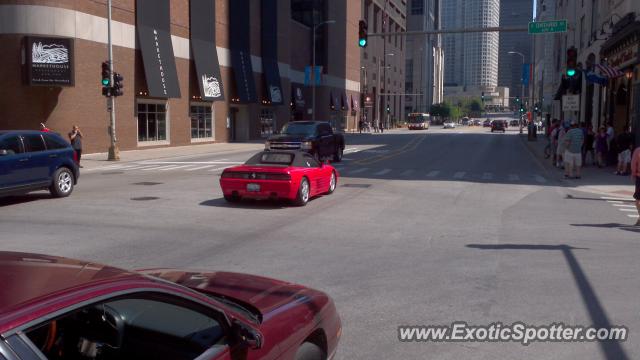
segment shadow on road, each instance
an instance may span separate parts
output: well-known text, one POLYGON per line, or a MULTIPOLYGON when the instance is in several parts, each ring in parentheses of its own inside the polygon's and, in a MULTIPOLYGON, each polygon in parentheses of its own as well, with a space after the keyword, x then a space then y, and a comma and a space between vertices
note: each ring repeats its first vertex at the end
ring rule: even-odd
POLYGON ((275 210, 290 207, 287 203, 283 201, 267 200, 252 200, 246 199, 236 203, 231 203, 227 202, 224 198, 218 198, 204 201, 199 204, 201 206, 215 207, 226 208, 249 209, 264 210, 275 210))
MULTIPOLYGON (((490 245, 478 244, 470 244, 466 247, 481 250, 523 250, 546 251, 561 251, 573 276, 591 320, 590 326, 597 328, 613 328, 609 320, 605 310, 582 268, 573 253, 574 250, 590 250, 585 248, 577 248, 566 245, 549 245, 507 244, 490 245)), ((611 340, 609 341, 599 341, 598 343, 606 359, 611 360, 625 360, 629 358, 618 340, 611 340)))
POLYGON ((636 226, 632 225, 616 223, 606 223, 602 224, 571 224, 571 226, 578 227, 585 227, 602 228, 606 228, 623 230, 631 232, 640 233, 640 226, 636 226))
POLYGON ((46 193, 32 193, 34 194, 29 194, 17 196, 12 196, 0 198, 0 207, 15 205, 25 203, 41 200, 50 199, 54 199, 50 194, 46 193))
MULTIPOLYGON (((576 200, 580 200, 599 201, 604 201, 604 202, 612 200, 611 198, 604 199, 602 198, 582 197, 567 194, 565 198, 567 199, 576 200)), ((616 201, 632 203, 635 203, 635 200, 632 200, 616 199, 616 201)))

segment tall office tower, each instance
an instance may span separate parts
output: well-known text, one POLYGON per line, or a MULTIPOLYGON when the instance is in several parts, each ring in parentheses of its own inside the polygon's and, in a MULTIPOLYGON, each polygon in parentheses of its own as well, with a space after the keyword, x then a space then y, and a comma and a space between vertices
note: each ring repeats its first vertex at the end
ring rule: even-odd
MULTIPOLYGON (((467 88, 483 88, 494 89, 498 84, 498 61, 499 37, 498 33, 490 33, 444 34, 445 80, 445 86, 461 86, 467 88)), ((447 0, 443 5, 443 29, 458 29, 488 27, 499 27, 500 5, 499 0, 447 0)))
MULTIPOLYGON (((502 32, 500 35, 499 68, 498 82, 500 86, 509 87, 513 96, 522 96, 523 58, 517 54, 509 54, 510 50, 524 55, 524 63, 531 64, 532 41, 531 36, 524 32, 502 32)), ((500 27, 522 27, 527 25, 533 19, 533 4, 532 0, 502 0, 500 11, 500 27)), ((524 97, 528 97, 528 89, 525 89, 524 97)))
MULTIPOLYGON (((443 69, 441 35, 426 35, 424 36, 409 36, 406 41, 407 48, 405 54, 406 61, 405 72, 405 113, 416 112, 429 112, 431 104, 442 101, 442 75, 443 69)), ((407 31, 421 31, 436 30, 440 28, 440 12, 441 0, 409 0, 407 12, 407 31)))

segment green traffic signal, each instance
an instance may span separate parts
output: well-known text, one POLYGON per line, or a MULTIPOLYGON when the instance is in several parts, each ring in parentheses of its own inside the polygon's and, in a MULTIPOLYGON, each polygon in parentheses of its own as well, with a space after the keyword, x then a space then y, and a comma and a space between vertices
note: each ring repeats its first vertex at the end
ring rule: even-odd
POLYGON ((576 70, 574 69, 568 69, 567 72, 567 76, 571 77, 575 76, 576 72, 576 70))
POLYGON ((363 38, 359 40, 359 46, 362 47, 366 47, 367 43, 367 40, 363 38))
POLYGON ((103 78, 101 82, 103 86, 108 86, 110 84, 110 80, 107 78, 103 78))

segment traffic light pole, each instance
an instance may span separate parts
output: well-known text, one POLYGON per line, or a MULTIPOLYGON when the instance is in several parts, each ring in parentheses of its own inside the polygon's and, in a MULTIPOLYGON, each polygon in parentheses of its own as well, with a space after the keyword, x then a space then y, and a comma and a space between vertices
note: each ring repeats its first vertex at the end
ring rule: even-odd
MULTIPOLYGON (((116 132, 115 101, 115 96, 111 96, 107 98, 110 120, 109 132, 110 136, 110 145, 108 153, 108 161, 120 161, 119 150, 117 143, 116 132)), ((114 79, 112 37, 112 0, 108 0, 108 57, 110 72, 109 78, 110 80, 110 86, 114 85, 114 79)))

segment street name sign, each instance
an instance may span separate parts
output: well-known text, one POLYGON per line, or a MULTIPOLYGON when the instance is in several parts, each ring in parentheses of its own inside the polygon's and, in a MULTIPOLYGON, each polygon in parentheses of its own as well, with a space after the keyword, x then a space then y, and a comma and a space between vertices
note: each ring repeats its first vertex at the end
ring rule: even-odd
POLYGON ((530 22, 529 24, 528 33, 531 34, 556 33, 561 32, 567 32, 568 24, 567 20, 556 20, 554 21, 548 21, 530 22))
POLYGON ((579 111, 580 109, 580 96, 578 95, 564 95, 562 98, 562 105, 563 111, 579 111))

